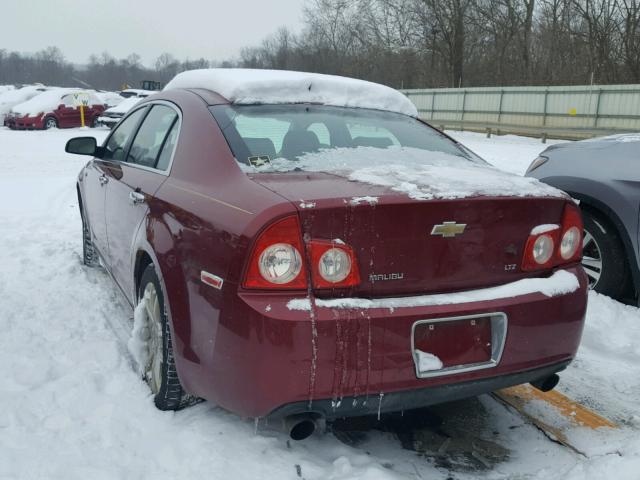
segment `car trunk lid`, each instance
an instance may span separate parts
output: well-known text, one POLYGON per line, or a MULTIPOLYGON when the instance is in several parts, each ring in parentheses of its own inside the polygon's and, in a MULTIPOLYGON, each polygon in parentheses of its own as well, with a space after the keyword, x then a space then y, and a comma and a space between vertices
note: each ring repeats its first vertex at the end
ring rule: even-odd
POLYGON ((341 176, 327 173, 292 172, 275 174, 249 174, 253 180, 288 199, 298 208, 305 239, 321 239, 342 241, 354 248, 362 282, 346 292, 326 290, 315 293, 321 296, 350 295, 369 297, 442 293, 479 288, 512 282, 533 275, 520 269, 524 246, 533 227, 544 224, 560 223, 566 197, 515 197, 473 196, 464 198, 417 200, 387 187, 352 181, 341 176))

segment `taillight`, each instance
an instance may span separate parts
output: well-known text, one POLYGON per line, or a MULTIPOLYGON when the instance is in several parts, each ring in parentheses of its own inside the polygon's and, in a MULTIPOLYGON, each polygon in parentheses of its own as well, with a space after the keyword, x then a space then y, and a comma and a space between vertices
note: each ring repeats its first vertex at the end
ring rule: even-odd
POLYGON ((525 248, 522 266, 522 270, 534 270, 548 268, 553 266, 555 247, 558 242, 560 227, 556 225, 554 229, 552 229, 538 233, 534 227, 526 243, 525 248))
MULTIPOLYGON (((301 236, 301 230, 297 216, 290 216, 277 221, 264 230, 258 238, 251 253, 250 260, 242 286, 250 289, 306 289, 308 285, 305 265, 304 246, 301 236)), ((311 240, 306 243, 311 263, 311 279, 314 288, 341 288, 359 284, 360 280, 356 259, 352 248, 342 242, 323 240, 311 240)))
POLYGON ((311 240, 308 244, 312 266, 312 279, 314 288, 338 288, 356 285, 360 283, 359 272, 354 252, 351 247, 345 244, 332 241, 322 240, 311 240))
POLYGON ((244 288, 275 289, 303 289, 307 288, 306 272, 304 266, 301 232, 297 216, 290 216, 277 221, 262 232, 257 240, 252 252, 248 269, 243 284, 244 288))
POLYGON ((563 212, 562 229, 562 234, 558 254, 562 262, 569 262, 578 261, 582 255, 582 247, 583 225, 581 214, 578 207, 572 203, 567 203, 563 212))
POLYGON ((526 271, 550 268, 559 265, 573 262, 579 260, 581 256, 582 233, 583 229, 581 215, 577 206, 571 203, 566 203, 561 225, 540 225, 532 230, 526 244, 521 269, 526 271))

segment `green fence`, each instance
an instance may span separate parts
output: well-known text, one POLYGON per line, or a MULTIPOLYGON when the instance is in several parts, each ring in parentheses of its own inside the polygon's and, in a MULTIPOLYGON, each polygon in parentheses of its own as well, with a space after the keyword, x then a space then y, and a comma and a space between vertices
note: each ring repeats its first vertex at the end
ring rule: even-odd
POLYGON ((418 109, 421 117, 435 126, 442 128, 457 128, 502 133, 520 133, 554 137, 579 138, 616 133, 640 131, 640 85, 608 85, 602 86, 504 87, 403 90, 405 94, 411 99, 418 109))

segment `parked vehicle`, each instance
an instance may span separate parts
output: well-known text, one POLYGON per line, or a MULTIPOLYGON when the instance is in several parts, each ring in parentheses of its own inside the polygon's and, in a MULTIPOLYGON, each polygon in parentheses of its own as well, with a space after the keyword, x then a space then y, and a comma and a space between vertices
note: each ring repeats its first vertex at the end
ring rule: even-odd
POLYGON ((158 91, 162 89, 162 83, 158 81, 148 80, 143 80, 142 82, 141 80, 141 85, 142 89, 156 91, 158 91))
POLYGON ((140 102, 141 98, 133 96, 125 99, 120 103, 117 106, 106 109, 100 117, 98 117, 98 124, 112 128, 119 122, 128 111, 140 102))
POLYGON ((93 127, 97 125, 97 119, 104 110, 104 104, 93 92, 66 88, 55 88, 34 97, 28 101, 14 106, 5 121, 6 125, 13 129, 41 129, 78 127, 82 125, 79 102, 86 102, 84 109, 84 119, 85 125, 93 127))
POLYGON ((157 91, 149 90, 128 88, 130 89, 125 89, 120 91, 120 96, 127 98, 133 97, 144 98, 153 94, 157 91))
POLYGON ((498 171, 451 139, 419 120, 414 106, 402 94, 379 84, 324 75, 252 70, 216 69, 181 73, 162 92, 139 102, 115 128, 100 147, 92 136, 70 139, 65 151, 93 157, 79 174, 77 186, 83 227, 84 263, 106 267, 136 312, 132 346, 159 409, 180 409, 200 396, 242 416, 282 420, 293 439, 301 439, 312 433, 319 420, 404 410, 475 395, 527 381, 549 390, 575 355, 583 328, 588 280, 580 264, 581 222, 578 208, 567 195, 536 180, 498 171))
POLYGON ((118 105, 123 102, 125 98, 121 96, 118 92, 104 91, 99 90, 94 92, 98 98, 99 98, 106 109, 114 107, 118 105))
POLYGON ((0 120, 4 126, 8 126, 7 117, 13 107, 30 99, 40 94, 49 88, 40 84, 32 85, 24 86, 18 89, 13 89, 0 93, 0 120))
POLYGON ((637 298, 640 290, 640 267, 638 238, 640 207, 640 134, 625 134, 583 141, 553 145, 546 149, 529 167, 526 174, 567 192, 579 201, 584 221, 584 243, 582 263, 589 278, 591 288, 599 292, 617 299, 637 298))

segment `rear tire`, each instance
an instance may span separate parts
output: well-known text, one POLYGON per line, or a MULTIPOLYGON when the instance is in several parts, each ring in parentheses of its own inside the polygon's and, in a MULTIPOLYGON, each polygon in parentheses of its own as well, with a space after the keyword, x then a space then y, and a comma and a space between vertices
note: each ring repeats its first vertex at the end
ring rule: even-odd
POLYGON ((159 410, 179 410, 197 402, 198 399, 186 394, 178 378, 173 351, 171 332, 167 316, 167 310, 159 278, 153 264, 149 264, 143 272, 138 290, 138 304, 144 297, 147 304, 145 309, 149 336, 147 365, 143 367, 143 377, 154 395, 154 403, 159 410))
POLYGON ((584 229, 583 256, 582 264, 589 278, 591 289, 615 299, 620 299, 624 296, 629 280, 629 270, 623 245, 615 228, 606 220, 599 215, 589 210, 583 210, 584 229))

